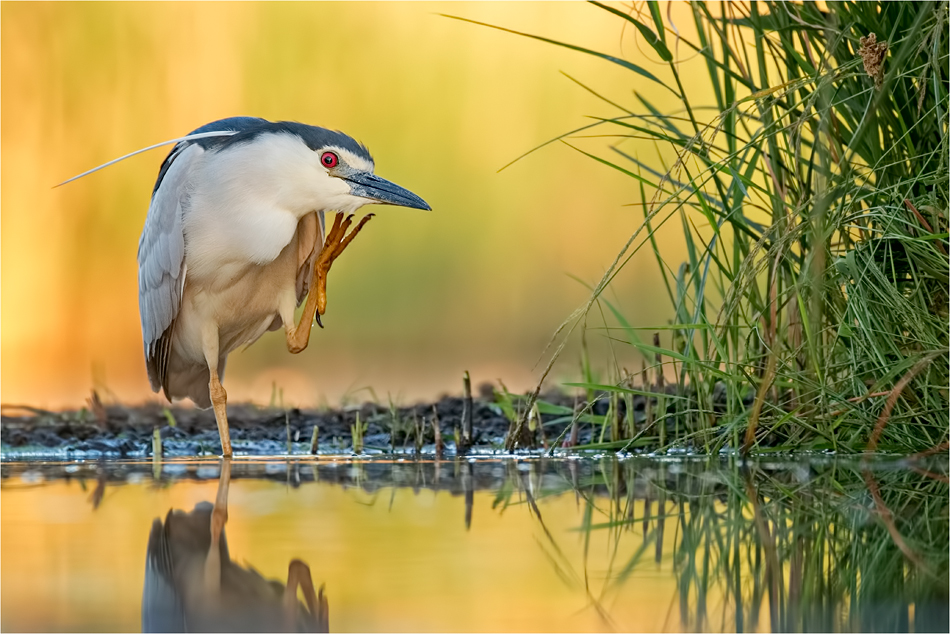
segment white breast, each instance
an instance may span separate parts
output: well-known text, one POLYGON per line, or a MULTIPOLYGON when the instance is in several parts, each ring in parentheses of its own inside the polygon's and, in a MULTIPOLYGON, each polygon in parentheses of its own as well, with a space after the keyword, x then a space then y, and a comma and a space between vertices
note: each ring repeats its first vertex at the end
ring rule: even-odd
POLYGON ((266 136, 251 143, 235 145, 220 152, 210 151, 202 156, 191 180, 189 207, 183 222, 186 246, 186 259, 190 274, 203 275, 229 263, 246 263, 265 264, 274 260, 291 240, 301 217, 316 208, 317 200, 313 187, 316 157, 298 138, 284 134, 266 136))

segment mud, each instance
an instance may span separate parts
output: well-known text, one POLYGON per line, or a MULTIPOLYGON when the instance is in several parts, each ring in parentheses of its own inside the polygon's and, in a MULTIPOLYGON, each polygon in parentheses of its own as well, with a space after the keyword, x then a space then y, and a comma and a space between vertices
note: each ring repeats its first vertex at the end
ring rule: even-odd
MULTIPOLYGON (((43 458, 147 457, 152 455, 154 430, 160 431, 164 456, 216 455, 220 453, 219 437, 212 410, 148 404, 142 406, 102 405, 95 401, 82 410, 51 412, 28 407, 4 406, 0 422, 0 446, 4 459, 43 458)), ((374 403, 334 410, 318 409, 281 409, 242 404, 228 405, 230 434, 235 453, 258 455, 309 453, 314 426, 318 427, 319 453, 345 453, 353 450, 352 431, 358 418, 364 426, 363 449, 368 453, 412 453, 421 441, 423 453, 435 453, 433 420, 437 421, 445 452, 455 453, 455 433, 462 428, 464 398, 446 396, 436 402, 391 408, 374 403)), ((474 398, 472 412, 473 448, 485 450, 500 449, 509 430, 510 422, 499 405, 483 398, 474 398)), ((555 441, 569 423, 563 414, 541 414, 541 427, 533 432, 532 441, 540 448, 555 441)), ((543 397, 546 402, 572 410, 577 405, 572 397, 559 394, 548 394, 543 397)), ((591 425, 579 425, 578 443, 589 442, 592 437, 591 425)), ((606 412, 607 402, 597 402, 591 412, 602 415, 606 412)))

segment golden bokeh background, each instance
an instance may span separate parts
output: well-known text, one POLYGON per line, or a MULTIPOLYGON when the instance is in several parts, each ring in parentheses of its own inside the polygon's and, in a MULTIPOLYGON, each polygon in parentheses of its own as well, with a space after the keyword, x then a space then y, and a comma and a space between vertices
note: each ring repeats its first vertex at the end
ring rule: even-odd
MULTIPOLYGON (((619 112, 565 77, 565 72, 620 103, 634 105, 633 90, 642 91, 662 110, 675 110, 674 96, 617 65, 556 46, 437 15, 447 13, 557 39, 629 59, 665 78, 664 70, 634 31, 600 8, 578 3, 5 3, 0 7, 2 106, 2 332, 2 401, 48 407, 79 406, 92 387, 124 403, 160 398, 149 391, 144 365, 137 302, 136 245, 164 149, 143 154, 61 188, 54 184, 127 152, 186 133, 211 120, 237 115, 296 120, 345 131, 370 146, 380 174, 420 194, 435 211, 385 208, 333 268, 325 326, 301 356, 287 354, 282 333, 270 333, 246 351, 231 355, 226 383, 231 400, 268 401, 276 384, 293 405, 337 404, 342 399, 377 397, 408 401, 459 391, 462 370, 470 370, 475 382, 503 378, 511 389, 530 388, 540 372, 535 363, 558 324, 588 297, 582 281, 595 283, 643 218, 636 182, 561 144, 553 144, 500 172, 499 168, 536 145, 591 121, 587 116, 616 116, 619 112)), ((654 257, 645 250, 634 258, 607 295, 635 325, 663 324, 669 315, 654 257)), ((565 355, 553 378, 577 378, 577 345, 565 355)), ((667 261, 680 262, 676 231, 659 232, 667 261)), ((607 155, 614 139, 588 138, 572 142, 607 155)), ((682 33, 691 27, 687 7, 673 4, 670 13, 682 33)), ((627 142, 624 149, 644 157, 657 155, 653 145, 627 142)), ((621 347, 621 362, 640 364, 621 347)), ((599 334, 588 338, 595 347, 605 345, 599 334)))

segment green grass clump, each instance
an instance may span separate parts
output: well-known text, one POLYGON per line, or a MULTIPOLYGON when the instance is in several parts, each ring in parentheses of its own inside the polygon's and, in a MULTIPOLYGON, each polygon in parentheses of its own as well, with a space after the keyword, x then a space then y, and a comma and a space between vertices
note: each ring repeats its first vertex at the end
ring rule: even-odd
MULTIPOLYGON (((628 68, 635 89, 629 105, 604 100, 620 112, 558 138, 595 127, 619 138, 607 153, 583 153, 626 176, 643 201, 644 220, 580 309, 561 327, 549 372, 566 339, 595 305, 607 303, 600 295, 636 252, 645 247, 655 252, 670 304, 671 324, 662 328, 662 344, 647 343, 609 303, 620 337, 652 363, 658 357, 681 398, 669 399, 678 430, 659 443, 663 423, 649 432, 656 445, 685 445, 713 452, 724 446, 756 450, 764 447, 915 452, 946 445, 950 429, 948 355, 950 259, 948 255, 948 4, 944 2, 830 2, 824 11, 814 3, 764 2, 690 5, 696 36, 673 30, 655 1, 622 9, 594 2, 598 10, 611 12, 663 61, 655 72, 622 59, 548 40, 628 68), (685 263, 668 262, 657 247, 654 232, 670 220, 680 223, 688 257, 685 263), (695 103, 690 90, 702 87, 695 73, 684 79, 680 57, 701 58, 716 103, 695 103), (654 106, 644 90, 675 95, 681 106, 667 113, 654 106), (654 143, 653 159, 624 151, 629 137, 654 143)), ((618 366, 612 391, 630 390, 618 366)))

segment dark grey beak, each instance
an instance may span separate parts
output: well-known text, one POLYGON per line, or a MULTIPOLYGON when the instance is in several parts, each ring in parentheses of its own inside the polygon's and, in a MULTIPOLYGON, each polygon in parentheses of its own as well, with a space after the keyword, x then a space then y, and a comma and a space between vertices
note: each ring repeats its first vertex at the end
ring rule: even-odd
POLYGON ((357 196, 369 199, 377 203, 387 204, 425 210, 432 209, 423 199, 408 190, 369 172, 357 172, 344 177, 351 185, 351 194, 357 196))

